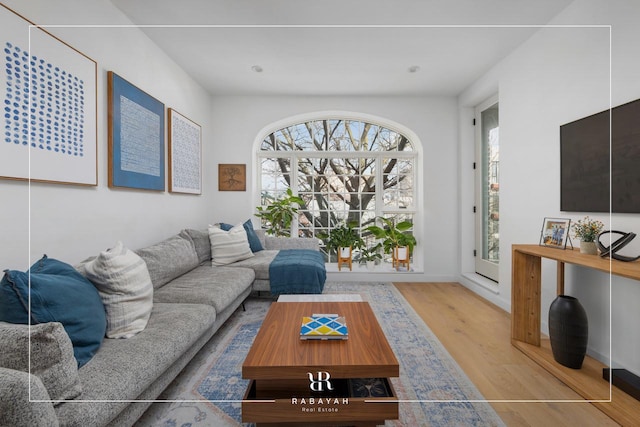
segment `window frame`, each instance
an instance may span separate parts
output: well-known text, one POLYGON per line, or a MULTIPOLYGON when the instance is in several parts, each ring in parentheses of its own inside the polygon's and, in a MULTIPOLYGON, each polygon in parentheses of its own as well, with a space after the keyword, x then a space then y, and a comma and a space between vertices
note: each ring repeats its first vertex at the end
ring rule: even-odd
MULTIPOLYGON (((275 122, 261 130, 258 134, 254 143, 253 158, 254 173, 253 186, 253 199, 258 207, 261 202, 262 178, 262 159, 277 158, 287 158, 290 163, 290 186, 295 194, 298 195, 298 161, 303 158, 374 158, 376 162, 375 216, 411 215, 414 222, 413 232, 419 243, 414 250, 413 259, 413 265, 416 270, 422 269, 422 254, 419 237, 422 229, 423 215, 421 207, 422 199, 422 172, 420 166, 422 158, 421 142, 413 131, 387 119, 366 114, 347 112, 318 112, 299 115, 275 122), (410 151, 340 151, 340 156, 334 155, 339 151, 296 150, 292 151, 262 150, 262 143, 267 136, 281 129, 307 122, 323 120, 342 120, 366 122, 382 127, 400 134, 410 142, 412 147, 410 151), (382 165, 385 158, 407 159, 412 160, 413 204, 406 208, 384 206, 383 199, 382 178, 382 165)), ((298 223, 297 218, 293 221, 292 230, 293 236, 298 235, 298 223)))

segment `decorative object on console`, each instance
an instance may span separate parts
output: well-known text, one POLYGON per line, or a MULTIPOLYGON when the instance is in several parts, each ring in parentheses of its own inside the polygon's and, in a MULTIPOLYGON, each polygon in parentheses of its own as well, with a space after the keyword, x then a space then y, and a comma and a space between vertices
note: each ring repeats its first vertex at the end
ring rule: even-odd
POLYGON ((246 164, 218 164, 218 187, 219 191, 246 191, 246 164))
POLYGON ((97 186, 97 63, 74 48, 14 12, 0 3, 0 43, 5 54, 0 79, 0 92, 4 94, 3 105, 3 134, 0 143, 0 178, 97 186))
POLYGON ((195 194, 201 194, 201 177, 202 173, 201 146, 201 126, 187 118, 170 107, 168 110, 168 149, 169 157, 168 161, 169 185, 169 192, 195 194))
POLYGON ((600 233, 596 239, 596 243, 600 251, 600 256, 605 257, 609 256, 614 259, 625 262, 631 262, 640 259, 640 255, 635 257, 631 257, 618 254, 617 252, 631 242, 636 236, 636 234, 632 232, 627 233, 613 230, 608 230, 600 233), (619 234, 621 237, 614 241, 608 246, 606 246, 602 243, 601 238, 604 234, 608 234, 610 233, 619 234))
POLYGON ((108 76, 108 187, 124 187, 149 190, 165 191, 164 143, 164 104, 144 92, 110 70, 108 76))
POLYGON ((580 240, 580 253, 597 255, 596 239, 604 227, 604 224, 598 220, 593 220, 588 216, 587 216, 580 220, 579 220, 572 225, 574 236, 580 240))
POLYGON ((573 369, 580 369, 584 360, 586 353, 588 338, 588 319, 585 310, 577 298, 565 295, 558 295, 551 305, 549 311, 549 319, 548 321, 551 346, 554 359, 559 363, 573 369))
POLYGON ((549 218, 545 217, 543 223, 540 240, 540 245, 552 247, 560 249, 566 249, 567 243, 572 244, 569 236, 570 224, 571 220, 563 218, 549 218))

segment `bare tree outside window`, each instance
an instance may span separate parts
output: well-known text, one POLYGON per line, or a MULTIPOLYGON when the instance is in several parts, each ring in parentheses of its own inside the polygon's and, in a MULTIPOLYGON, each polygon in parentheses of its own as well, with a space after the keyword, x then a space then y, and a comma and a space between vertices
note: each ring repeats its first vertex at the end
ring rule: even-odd
MULTIPOLYGON (((376 239, 366 233, 365 228, 374 223, 376 216, 399 216, 411 220, 413 215, 407 210, 413 208, 414 198, 414 167, 416 155, 412 144, 403 134, 379 125, 356 120, 324 119, 304 122, 275 131, 264 138, 260 148, 261 203, 265 205, 283 195, 287 188, 291 188, 304 202, 299 211, 297 230, 298 236, 311 237, 321 233, 330 234, 332 228, 347 222, 355 222, 362 238, 370 245, 376 239)), ((336 254, 327 254, 330 261, 336 254)))

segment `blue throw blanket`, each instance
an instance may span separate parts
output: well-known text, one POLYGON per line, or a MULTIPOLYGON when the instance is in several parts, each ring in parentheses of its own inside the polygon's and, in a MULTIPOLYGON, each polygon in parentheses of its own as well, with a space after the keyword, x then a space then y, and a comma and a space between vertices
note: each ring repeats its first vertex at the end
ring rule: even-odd
POLYGON ((301 294, 322 293, 326 277, 326 273, 324 259, 321 253, 316 250, 300 249, 288 249, 286 250, 280 250, 269 266, 269 277, 271 293, 275 295, 284 294, 301 294))

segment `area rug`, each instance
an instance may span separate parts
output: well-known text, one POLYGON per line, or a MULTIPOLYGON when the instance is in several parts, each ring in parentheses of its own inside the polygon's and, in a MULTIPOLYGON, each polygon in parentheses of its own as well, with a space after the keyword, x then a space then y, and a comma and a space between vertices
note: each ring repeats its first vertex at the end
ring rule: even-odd
MULTIPOLYGON (((324 293, 339 293, 358 294, 370 304, 400 364, 400 377, 391 379, 399 400, 399 420, 387 421, 386 426, 504 426, 503 422, 479 392, 430 330, 394 286, 389 283, 345 283, 327 282, 324 293)), ((248 382, 241 378, 241 366, 272 300, 253 295, 246 302, 246 311, 237 311, 158 399, 166 401, 153 403, 136 425, 140 427, 152 426, 183 427, 199 426, 228 427, 241 425, 241 401, 248 382)))

